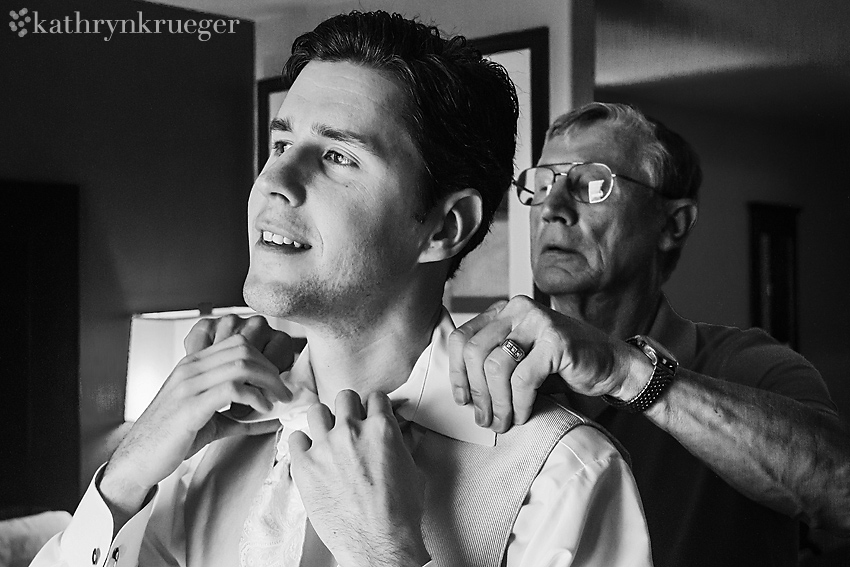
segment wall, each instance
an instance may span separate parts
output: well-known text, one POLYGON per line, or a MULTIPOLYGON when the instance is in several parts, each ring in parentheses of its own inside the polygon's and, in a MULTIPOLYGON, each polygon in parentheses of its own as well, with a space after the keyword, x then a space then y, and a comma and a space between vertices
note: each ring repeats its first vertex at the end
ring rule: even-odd
MULTIPOLYGON (((253 23, 242 21, 231 34, 216 35, 202 42, 196 34, 114 34, 108 42, 95 34, 0 34, 0 103, 0 178, 71 183, 80 187, 80 405, 82 452, 81 481, 87 483, 95 466, 105 457, 104 438, 114 447, 116 428, 121 422, 130 314, 136 312, 195 307, 200 301, 219 305, 241 303, 241 284, 248 266, 243 212, 253 176, 253 23)), ((43 18, 73 19, 77 10, 83 19, 136 19, 141 10, 145 19, 201 19, 200 14, 151 4, 121 0, 106 4, 92 0, 78 0, 71 5, 59 0, 26 2, 31 14, 37 10, 43 18)), ((49 241, 62 236, 31 218, 32 237, 49 241)))
POLYGON ((718 115, 696 107, 677 106, 663 101, 664 84, 652 88, 628 87, 598 89, 597 99, 632 102, 686 137, 703 159, 704 179, 700 202, 700 215, 696 229, 666 290, 674 306, 684 317, 742 327, 750 326, 749 295, 749 243, 747 201, 757 201, 801 206, 798 223, 800 351, 820 370, 846 422, 850 416, 850 298, 850 271, 846 266, 850 257, 850 182, 844 167, 850 148, 847 125, 821 120, 801 121, 790 115, 762 118, 727 112, 718 115))

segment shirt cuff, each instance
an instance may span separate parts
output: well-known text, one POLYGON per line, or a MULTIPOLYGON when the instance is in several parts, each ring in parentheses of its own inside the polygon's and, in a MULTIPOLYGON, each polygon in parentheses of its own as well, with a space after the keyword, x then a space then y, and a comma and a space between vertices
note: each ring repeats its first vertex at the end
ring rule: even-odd
POLYGON ((120 558, 130 564, 136 564, 143 537, 156 500, 158 489, 153 488, 153 494, 149 495, 143 508, 126 522, 113 539, 114 520, 108 506, 101 495, 98 487, 106 465, 104 464, 98 469, 75 512, 70 524, 63 533, 60 544, 63 558, 72 566, 83 566, 104 565, 109 558, 116 561, 120 558))

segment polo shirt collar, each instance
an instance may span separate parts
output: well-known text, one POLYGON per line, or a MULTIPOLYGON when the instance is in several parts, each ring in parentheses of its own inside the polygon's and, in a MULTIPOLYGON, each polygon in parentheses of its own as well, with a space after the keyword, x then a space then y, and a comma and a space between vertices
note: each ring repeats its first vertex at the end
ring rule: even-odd
POLYGON ((680 366, 687 368, 692 367, 696 356, 697 342, 697 331, 694 323, 678 315, 672 308, 666 295, 662 294, 656 315, 648 333, 649 336, 656 340, 670 351, 676 358, 680 366))

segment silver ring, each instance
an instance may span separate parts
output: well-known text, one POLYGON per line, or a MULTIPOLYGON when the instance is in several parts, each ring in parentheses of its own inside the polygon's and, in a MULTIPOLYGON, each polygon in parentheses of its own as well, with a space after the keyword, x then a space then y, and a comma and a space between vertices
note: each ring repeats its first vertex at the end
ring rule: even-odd
POLYGON ((518 363, 525 357, 525 351, 514 341, 510 339, 505 339, 501 344, 501 348, 508 354, 518 363))

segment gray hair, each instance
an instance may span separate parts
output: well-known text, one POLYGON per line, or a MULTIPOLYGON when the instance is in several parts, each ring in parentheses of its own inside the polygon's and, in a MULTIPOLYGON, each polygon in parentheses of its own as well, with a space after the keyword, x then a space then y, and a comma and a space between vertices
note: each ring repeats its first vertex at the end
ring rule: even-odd
POLYGON ((690 144, 678 134, 668 128, 661 122, 648 117, 634 107, 626 104, 593 102, 571 111, 555 119, 547 131, 546 140, 568 133, 570 130, 584 128, 599 122, 605 122, 621 130, 637 143, 640 150, 652 183, 663 197, 670 199, 684 198, 697 199, 702 177, 702 173, 698 156, 690 144))

